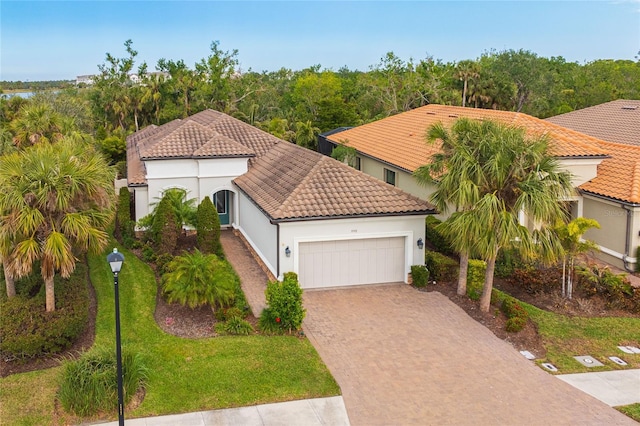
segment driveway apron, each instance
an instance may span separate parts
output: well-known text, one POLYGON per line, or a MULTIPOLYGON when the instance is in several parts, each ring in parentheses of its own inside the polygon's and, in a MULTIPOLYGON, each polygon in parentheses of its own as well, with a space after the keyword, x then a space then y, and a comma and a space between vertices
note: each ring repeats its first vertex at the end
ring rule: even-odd
POLYGON ((438 292, 420 292, 405 284, 393 284, 304 292, 304 299, 307 315, 304 322, 305 332, 340 385, 350 421, 354 425, 472 425, 638 425, 634 421, 601 402, 554 377, 526 359, 510 345, 499 339, 438 292))

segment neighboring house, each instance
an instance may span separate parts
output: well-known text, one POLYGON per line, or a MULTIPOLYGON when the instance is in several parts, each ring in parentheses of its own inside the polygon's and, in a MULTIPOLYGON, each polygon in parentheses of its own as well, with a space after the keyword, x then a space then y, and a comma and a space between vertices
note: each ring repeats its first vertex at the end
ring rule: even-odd
POLYGON ((302 288, 355 285, 389 282, 406 282, 411 265, 424 263, 424 250, 418 247, 418 240, 424 240, 424 218, 435 211, 429 203, 320 154, 278 139, 267 133, 222 113, 207 110, 182 120, 175 120, 161 126, 150 126, 129 136, 127 140, 128 185, 134 196, 136 220, 147 215, 165 190, 180 187, 199 202, 206 196, 211 197, 218 211, 222 225, 237 229, 252 247, 268 269, 278 278, 288 271, 297 272, 302 288))
POLYGON ((76 85, 83 84, 87 85, 91 85, 94 83, 95 75, 82 75, 76 77, 76 85))
POLYGON ((598 138, 598 145, 607 152, 610 157, 599 166, 597 177, 580 187, 584 202, 584 216, 596 219, 603 227, 599 230, 590 230, 584 236, 597 242, 610 259, 615 259, 629 269, 640 260, 636 258, 636 248, 640 243, 640 100, 617 100, 549 118, 545 120, 598 138))
MULTIPOLYGON (((439 150, 439 143, 427 144, 425 135, 431 125, 440 122, 449 127, 460 117, 483 120, 490 119, 525 128, 531 134, 545 134, 549 137, 551 153, 557 157, 562 167, 572 173, 574 187, 578 189, 573 197, 563 201, 569 204, 572 217, 592 217, 602 224, 602 230, 591 230, 587 236, 601 246, 603 260, 631 269, 636 262, 634 252, 640 241, 640 168, 639 157, 631 153, 623 154, 624 149, 635 152, 635 147, 623 147, 522 113, 437 105, 428 105, 371 123, 338 132, 333 131, 320 136, 318 141, 319 151, 328 156, 337 144, 344 144, 357 150, 356 165, 360 170, 421 198, 428 200, 435 187, 419 185, 412 175, 417 168, 429 162, 432 155, 439 150)), ((521 216, 521 223, 533 226, 526 217, 521 216)))

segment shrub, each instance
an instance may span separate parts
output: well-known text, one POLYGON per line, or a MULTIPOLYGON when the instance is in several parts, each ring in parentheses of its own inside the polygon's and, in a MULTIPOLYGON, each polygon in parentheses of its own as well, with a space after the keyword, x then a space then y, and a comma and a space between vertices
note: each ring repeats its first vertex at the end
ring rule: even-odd
POLYGON ((265 321, 272 321, 272 325, 290 333, 299 330, 306 313, 302 303, 302 290, 298 282, 297 274, 292 272, 284 273, 284 277, 282 282, 277 281, 269 282, 265 293, 269 312, 266 316, 264 310, 261 316, 261 321, 264 316, 265 321))
POLYGON ((164 253, 155 257, 155 263, 158 269, 158 272, 162 275, 171 271, 169 266, 170 262, 174 259, 174 256, 168 253, 164 253))
POLYGON ((514 285, 521 287, 530 294, 550 293, 556 290, 562 281, 562 272, 560 268, 554 267, 541 267, 534 264, 526 264, 521 267, 516 268, 508 279, 514 285))
POLYGON ((126 186, 119 189, 118 201, 116 215, 116 233, 122 243, 129 247, 131 246, 135 236, 134 231, 135 223, 131 218, 130 207, 131 209, 131 194, 126 186))
POLYGON ((456 252, 452 248, 450 241, 439 231, 438 227, 442 222, 434 216, 428 215, 425 220, 425 236, 428 241, 436 248, 436 250, 444 254, 452 254, 456 252))
POLYGON ((282 334, 284 330, 281 326, 280 322, 276 320, 280 317, 271 308, 267 307, 262 312, 259 318, 258 326, 261 331, 266 334, 282 334))
POLYGON ((635 266, 635 272, 640 273, 640 244, 636 249, 636 258, 637 260, 635 266))
POLYGON ((507 317, 506 330, 509 332, 517 332, 522 330, 528 321, 528 313, 519 302, 518 300, 511 297, 505 297, 502 302, 502 310, 507 317))
MULTIPOLYGON (((64 363, 60 385, 58 393, 58 398, 65 411, 84 417, 91 416, 103 412, 116 410, 118 402, 117 391, 117 368, 115 352, 110 348, 102 347, 85 354, 76 360, 70 360, 64 363)), ((140 387, 144 386, 148 376, 148 372, 140 355, 123 348, 122 356, 123 386, 124 400, 125 406, 131 399, 140 387)))
POLYGON ((146 243, 142 248, 141 252, 143 260, 147 262, 151 262, 155 261, 156 257, 155 251, 153 247, 148 243, 146 243))
POLYGON ((84 264, 78 263, 74 272, 68 280, 55 276, 56 302, 56 310, 52 312, 45 312, 44 289, 40 278, 40 287, 34 287, 34 283, 39 281, 34 277, 18 280, 16 285, 19 295, 11 299, 0 302, 0 353, 9 358, 25 358, 60 352, 70 347, 85 329, 88 321, 89 301, 89 295, 86 280, 87 269, 84 264), (40 289, 35 297, 28 297, 30 292, 34 293, 34 288, 40 289))
POLYGON ((523 268, 525 264, 522 260, 518 250, 513 248, 511 249, 502 249, 499 251, 495 266, 495 276, 502 278, 507 278, 511 276, 517 268, 523 268))
POLYGON ((240 309, 234 306, 229 308, 216 310, 215 315, 216 320, 222 322, 226 321, 232 318, 238 318, 243 319, 245 316, 244 312, 240 309))
POLYGON ((438 252, 432 251, 425 251, 425 264, 430 273, 430 277, 437 281, 449 281, 454 280, 458 272, 458 263, 454 260, 438 252))
POLYGON ((486 262, 482 260, 470 259, 469 261, 467 273, 467 296, 473 300, 479 300, 481 296, 483 288, 486 269, 486 262))
POLYGON ((424 265, 412 265, 411 267, 412 285, 418 288, 424 288, 428 283, 429 276, 429 272, 424 265))
POLYGON ((197 243, 198 249, 205 253, 211 253, 216 254, 219 258, 224 258, 224 253, 220 241, 220 225, 219 216, 210 198, 207 195, 197 207, 196 220, 197 243))
POLYGON ((231 335, 248 335, 254 332, 252 325, 248 322, 240 317, 233 316, 224 322, 218 323, 215 325, 215 329, 216 333, 224 335, 224 334, 231 335))
POLYGON ((578 274, 581 279, 577 282, 589 297, 598 294, 606 298, 606 305, 608 309, 621 309, 636 313, 640 311, 640 289, 632 287, 629 281, 624 274, 616 274, 612 272, 606 267, 600 267, 596 263, 585 268, 578 268, 578 274))
POLYGON ((174 251, 177 245, 177 241, 181 231, 181 225, 178 221, 168 198, 163 198, 157 206, 158 211, 155 214, 152 226, 152 233, 156 247, 159 253, 164 253, 173 254, 174 251))

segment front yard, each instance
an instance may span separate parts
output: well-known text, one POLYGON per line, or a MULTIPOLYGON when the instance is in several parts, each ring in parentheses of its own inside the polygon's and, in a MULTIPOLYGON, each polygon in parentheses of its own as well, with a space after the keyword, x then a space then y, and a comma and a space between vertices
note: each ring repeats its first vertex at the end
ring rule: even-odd
MULTIPOLYGON (((164 333, 155 322, 154 315, 157 288, 153 270, 124 249, 126 260, 120 276, 120 301, 123 345, 141 353, 149 370, 149 377, 143 402, 124 411, 127 418, 159 415, 337 395, 340 389, 315 350, 306 338, 291 336, 273 336, 221 337, 201 339, 184 339, 164 333)), ((63 414, 54 401, 60 367, 14 375, 0 379, 0 416, 3 424, 38 425, 65 423, 76 423, 88 420, 114 420, 117 412, 106 413, 99 419, 75 419, 63 414)), ((103 255, 89 258, 91 279, 96 291, 98 302, 95 346, 115 347, 115 331, 113 276, 103 255)))

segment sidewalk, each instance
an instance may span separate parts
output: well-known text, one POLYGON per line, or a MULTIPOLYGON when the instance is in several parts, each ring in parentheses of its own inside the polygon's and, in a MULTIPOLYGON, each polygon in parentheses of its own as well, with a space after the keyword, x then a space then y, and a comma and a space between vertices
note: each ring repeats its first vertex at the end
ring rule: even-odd
POLYGON ((619 406, 640 403, 640 369, 623 370, 557 375, 556 377, 607 404, 611 406, 619 406))
MULTIPOLYGON (((343 400, 341 396, 311 399, 227 409, 214 410, 163 416, 132 419, 127 419, 125 414, 125 425, 130 426, 199 426, 230 425, 245 426, 278 426, 301 425, 309 426, 344 425, 350 425, 343 400)), ((118 421, 107 423, 94 423, 103 426, 118 426, 118 421)))

